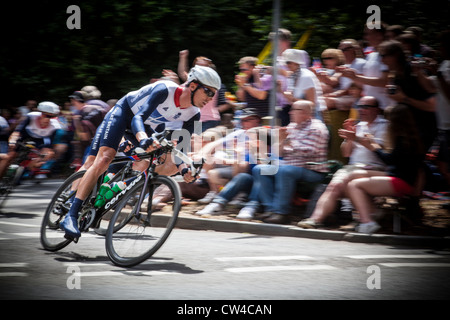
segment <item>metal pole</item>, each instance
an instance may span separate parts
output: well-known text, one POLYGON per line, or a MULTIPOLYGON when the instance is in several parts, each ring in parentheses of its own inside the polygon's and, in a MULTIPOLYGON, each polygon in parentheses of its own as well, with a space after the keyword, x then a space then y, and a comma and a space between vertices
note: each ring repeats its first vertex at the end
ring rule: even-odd
POLYGON ((272 41, 272 63, 273 67, 272 82, 272 87, 269 104, 270 110, 270 116, 272 117, 271 122, 271 127, 274 127, 276 124, 276 105, 277 101, 276 97, 277 89, 277 74, 278 76, 277 62, 279 42, 279 35, 280 13, 280 4, 281 0, 274 0, 273 5, 272 26, 275 36, 272 41))

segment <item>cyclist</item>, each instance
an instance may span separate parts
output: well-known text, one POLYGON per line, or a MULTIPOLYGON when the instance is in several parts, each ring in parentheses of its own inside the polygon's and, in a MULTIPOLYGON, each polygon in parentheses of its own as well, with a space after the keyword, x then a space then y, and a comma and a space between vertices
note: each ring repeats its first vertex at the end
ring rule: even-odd
MULTIPOLYGON (((87 170, 79 184, 75 198, 67 215, 60 226, 65 232, 67 238, 79 238, 80 234, 77 221, 80 208, 83 202, 88 196, 101 174, 107 170, 117 151, 119 144, 127 129, 131 131, 136 139, 135 143, 148 152, 153 151, 157 146, 151 137, 151 133, 164 131, 166 124, 183 123, 182 128, 187 130, 192 134, 194 130, 194 122, 200 120, 200 109, 213 98, 216 91, 220 89, 221 80, 216 71, 208 67, 196 66, 189 71, 188 79, 185 85, 181 86, 174 82, 163 80, 145 86, 124 96, 108 113, 97 131, 91 146, 91 152, 84 166, 87 170)), ((186 164, 176 166, 168 160, 163 166, 166 173, 170 164, 172 173, 180 172, 187 183, 195 180, 186 164)))
POLYGON ((40 102, 37 108, 38 111, 29 112, 21 123, 16 128, 14 132, 10 135, 9 140, 10 150, 7 156, 0 161, 0 177, 2 177, 8 167, 17 155, 16 149, 18 148, 15 143, 25 141, 33 141, 44 157, 41 159, 37 159, 31 163, 30 162, 29 168, 35 171, 40 168, 44 169, 43 163, 46 163, 45 171, 49 171, 55 155, 53 148, 53 142, 55 133, 62 127, 56 118, 60 112, 59 106, 52 102, 48 101, 40 102))

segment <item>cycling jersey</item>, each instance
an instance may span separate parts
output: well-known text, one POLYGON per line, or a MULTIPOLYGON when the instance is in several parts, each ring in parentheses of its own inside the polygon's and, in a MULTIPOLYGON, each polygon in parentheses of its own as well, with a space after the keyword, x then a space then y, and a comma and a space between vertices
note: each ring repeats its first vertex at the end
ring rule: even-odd
POLYGON ((182 123, 182 128, 187 130, 192 134, 194 130, 194 122, 200 120, 200 112, 199 108, 192 106, 185 108, 180 108, 180 96, 184 89, 172 81, 158 81, 145 86, 124 96, 117 103, 108 113, 97 131, 91 146, 91 155, 96 155, 100 147, 106 146, 117 149, 121 139, 127 129, 130 129, 135 136, 139 132, 146 132, 149 137, 155 132, 161 132, 165 130, 167 124, 182 123))
POLYGON ((39 123, 39 119, 42 115, 42 113, 37 111, 28 113, 26 119, 18 125, 15 131, 20 132, 20 140, 27 141, 34 141, 37 147, 41 148, 45 147, 50 148, 52 147, 54 137, 57 130, 61 129, 61 125, 59 123, 57 119, 50 119, 49 125, 46 127, 41 127, 39 123))

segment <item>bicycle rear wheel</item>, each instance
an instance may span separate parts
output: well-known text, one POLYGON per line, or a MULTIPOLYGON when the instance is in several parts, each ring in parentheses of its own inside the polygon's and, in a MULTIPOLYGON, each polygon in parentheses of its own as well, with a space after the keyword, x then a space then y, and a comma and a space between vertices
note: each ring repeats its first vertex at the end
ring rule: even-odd
POLYGON ((128 192, 117 206, 109 224, 106 239, 106 249, 108 256, 113 263, 122 267, 130 267, 139 264, 152 256, 162 245, 167 239, 175 225, 181 206, 181 193, 179 185, 172 178, 165 176, 155 176, 146 186, 144 181, 141 181, 128 192), (163 197, 168 204, 160 209, 155 202, 163 197), (138 204, 143 188, 146 188, 141 207, 138 204))
POLYGON ((67 246, 72 240, 65 239, 64 236, 65 232, 59 228, 59 224, 68 212, 70 208, 70 202, 75 196, 77 190, 72 190, 73 184, 80 181, 86 171, 78 171, 65 180, 63 184, 59 187, 48 206, 41 225, 40 236, 41 243, 45 250, 52 251, 57 251, 67 246))

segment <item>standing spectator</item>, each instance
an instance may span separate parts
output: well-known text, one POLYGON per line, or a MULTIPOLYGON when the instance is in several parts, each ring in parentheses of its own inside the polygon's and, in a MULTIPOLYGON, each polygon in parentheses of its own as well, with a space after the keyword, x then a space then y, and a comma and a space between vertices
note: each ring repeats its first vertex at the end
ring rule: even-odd
POLYGON ((101 99, 101 92, 96 86, 88 85, 89 86, 85 86, 79 91, 86 92, 85 103, 89 105, 94 105, 102 107, 105 111, 106 114, 112 107, 101 99))
POLYGON ((98 127, 102 122, 106 113, 104 108, 98 105, 88 105, 85 101, 87 94, 83 91, 74 91, 69 97, 72 107, 75 109, 72 116, 72 121, 76 137, 80 143, 80 148, 75 148, 76 151, 75 160, 79 159, 81 165, 90 151, 90 145, 98 127))
POLYGON ((269 223, 283 224, 288 223, 292 200, 295 194, 297 182, 301 181, 313 183, 321 182, 328 171, 326 163, 328 143, 328 130, 322 121, 313 118, 314 105, 311 101, 302 100, 294 102, 291 111, 291 122, 288 126, 279 128, 279 146, 273 146, 279 156, 284 157, 278 168, 273 165, 257 165, 252 171, 254 182, 247 205, 240 211, 239 216, 252 217, 256 212, 261 202, 268 217, 262 221, 269 223), (307 162, 318 162, 319 164, 312 165, 307 162))
POLYGON ((364 35, 370 46, 374 47, 374 51, 366 56, 366 62, 364 65, 362 74, 358 74, 355 70, 347 67, 340 68, 344 76, 348 77, 353 81, 363 85, 363 95, 375 97, 379 102, 380 107, 384 110, 387 106, 395 104, 386 93, 385 87, 388 83, 389 69, 382 61, 382 58, 378 52, 380 44, 384 41, 384 36, 386 27, 385 23, 381 23, 381 29, 369 29, 365 27, 364 35))
POLYGON ((393 75, 392 83, 388 86, 389 97, 396 102, 405 104, 409 106, 416 122, 424 147, 424 153, 427 152, 433 143, 437 133, 437 127, 435 114, 436 102, 436 98, 434 94, 428 91, 427 78, 421 70, 413 70, 413 66, 407 61, 407 57, 400 42, 393 40, 380 43, 379 50, 383 63, 388 66, 389 70, 393 75))
MULTIPOLYGON (((222 82, 221 88, 217 91, 212 100, 205 105, 200 112, 200 120, 202 123, 202 132, 220 125, 221 119, 220 112, 229 108, 228 102, 225 98, 226 87, 222 82)), ((188 60, 189 50, 183 50, 179 52, 178 75, 182 82, 185 82, 187 79, 187 75, 189 70, 188 65, 188 60)), ((192 67, 197 66, 203 66, 210 67, 216 70, 216 66, 213 64, 212 60, 206 57, 202 56, 197 56, 193 62, 192 67)))
MULTIPOLYGON (((277 63, 276 67, 278 72, 277 77, 277 85, 279 89, 276 94, 276 105, 282 109, 277 110, 277 118, 280 119, 281 126, 285 126, 289 124, 290 120, 289 113, 291 106, 291 102, 284 97, 283 92, 287 90, 287 75, 288 69, 283 58, 283 52, 288 49, 291 49, 291 40, 292 36, 290 31, 281 27, 278 31, 278 46, 277 63)), ((269 39, 273 46, 273 41, 275 37, 275 33, 271 32, 269 35, 269 39)), ((304 68, 310 64, 305 61, 304 68)))
POLYGON ((270 89, 265 81, 266 86, 263 86, 260 80, 259 70, 255 69, 258 59, 255 57, 248 56, 240 59, 238 63, 239 65, 240 74, 235 76, 235 82, 238 86, 238 90, 236 91, 236 95, 239 100, 248 103, 246 107, 255 109, 260 117, 265 117, 269 115, 269 93, 270 89))
POLYGON ((400 25, 391 25, 386 28, 385 39, 388 40, 398 40, 397 37, 401 35, 404 31, 404 27, 400 25))
POLYGON ((325 102, 323 98, 322 89, 319 81, 313 72, 306 68, 300 66, 305 65, 303 53, 299 50, 293 49, 284 50, 283 57, 290 72, 287 90, 283 92, 284 97, 292 104, 299 100, 307 100, 313 102, 313 118, 322 119, 322 111, 326 109, 325 102))

